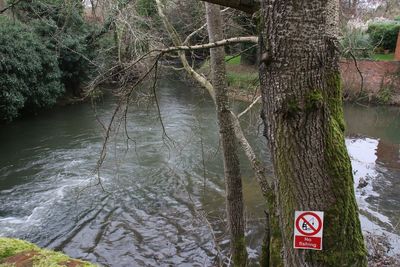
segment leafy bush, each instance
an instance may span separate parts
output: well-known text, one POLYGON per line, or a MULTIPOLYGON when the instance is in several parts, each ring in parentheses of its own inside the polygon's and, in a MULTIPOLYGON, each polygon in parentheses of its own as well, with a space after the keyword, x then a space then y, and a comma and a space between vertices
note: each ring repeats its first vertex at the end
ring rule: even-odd
POLYGON ((59 67, 62 73, 62 81, 67 90, 77 97, 80 93, 80 86, 89 77, 90 67, 88 59, 92 58, 95 50, 87 45, 87 38, 92 28, 83 18, 83 8, 82 1, 78 0, 69 1, 57 0, 32 0, 31 2, 21 3, 18 7, 17 14, 19 19, 32 27, 37 34, 41 37, 43 43, 45 43, 47 48, 57 53, 59 67))
POLYGON ((55 54, 47 49, 41 42, 38 36, 32 32, 24 25, 16 21, 12 21, 6 17, 0 17, 0 121, 10 121, 18 116, 22 110, 33 112, 38 109, 50 106, 54 104, 58 96, 61 95, 64 89, 60 82, 61 74, 58 67, 57 58, 55 54))
POLYGON ((371 38, 372 42, 374 46, 381 47, 386 50, 394 51, 396 46, 397 38, 398 34, 400 30, 400 22, 392 21, 394 22, 387 22, 373 23, 368 26, 368 32, 371 38))
POLYGON ((344 57, 350 57, 350 52, 357 58, 368 58, 372 51, 373 47, 371 44, 370 36, 366 33, 360 28, 350 27, 345 27, 342 31, 342 35, 341 42, 343 54, 344 57))
POLYGON ((378 93, 377 98, 377 102, 380 104, 387 104, 391 101, 393 92, 392 91, 390 87, 383 87, 378 93))

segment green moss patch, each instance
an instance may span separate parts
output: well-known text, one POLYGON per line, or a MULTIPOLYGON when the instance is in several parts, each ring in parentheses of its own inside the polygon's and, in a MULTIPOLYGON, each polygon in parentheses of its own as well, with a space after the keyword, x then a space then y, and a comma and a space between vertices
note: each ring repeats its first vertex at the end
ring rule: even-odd
POLYGON ((90 263, 78 260, 72 259, 64 254, 50 250, 42 249, 35 245, 28 242, 16 239, 8 238, 4 238, 0 237, 0 266, 4 267, 13 266, 27 266, 40 267, 73 266, 92 267, 97 266, 90 263))

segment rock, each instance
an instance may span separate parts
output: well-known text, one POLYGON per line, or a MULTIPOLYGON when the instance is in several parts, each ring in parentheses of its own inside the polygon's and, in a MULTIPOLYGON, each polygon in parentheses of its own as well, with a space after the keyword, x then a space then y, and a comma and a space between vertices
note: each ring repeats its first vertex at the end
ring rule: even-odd
POLYGON ((368 184, 368 183, 364 178, 360 178, 359 183, 357 188, 360 189, 361 189, 367 186, 368 184))

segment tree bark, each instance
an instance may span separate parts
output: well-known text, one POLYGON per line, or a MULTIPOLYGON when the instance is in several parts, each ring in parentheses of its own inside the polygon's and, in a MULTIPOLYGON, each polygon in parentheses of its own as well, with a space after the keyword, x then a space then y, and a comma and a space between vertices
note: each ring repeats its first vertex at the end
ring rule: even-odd
POLYGON ((259 10, 259 0, 201 0, 203 1, 220 5, 222 6, 231 7, 251 14, 259 10))
MULTIPOLYGON (((263 105, 262 115, 265 126, 265 135, 269 142, 276 177, 274 187, 279 226, 281 231, 283 250, 282 258, 285 266, 366 266, 366 252, 359 222, 357 204, 355 198, 351 165, 344 141, 344 123, 341 86, 338 64, 339 54, 337 45, 338 11, 338 0, 289 1, 285 0, 262 0, 261 5, 261 26, 260 47, 261 51, 260 68, 260 77, 263 105), (323 251, 295 250, 293 245, 294 212, 297 210, 308 210, 325 211, 323 251)), ((273 249, 271 257, 281 254, 277 249, 273 249)))
MULTIPOLYGON (((214 88, 219 129, 223 155, 225 183, 226 187, 226 200, 228 224, 231 240, 231 251, 233 258, 234 266, 246 266, 247 256, 244 232, 244 219, 243 206, 242 183, 235 133, 235 129, 229 105, 226 77, 225 60, 225 54, 223 46, 210 49, 211 77, 212 84, 214 88)), ((206 10, 207 25, 210 42, 215 42, 223 39, 222 20, 219 6, 207 3, 206 10)))

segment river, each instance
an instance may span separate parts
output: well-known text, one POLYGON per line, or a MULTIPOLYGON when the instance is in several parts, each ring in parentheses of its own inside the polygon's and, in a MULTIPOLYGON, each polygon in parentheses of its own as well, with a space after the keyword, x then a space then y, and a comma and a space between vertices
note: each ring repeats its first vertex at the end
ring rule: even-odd
MULTIPOLYGON (((129 108, 126 131, 122 124, 117 133, 112 133, 107 149, 107 156, 98 174, 94 171, 103 145, 104 131, 95 114, 100 121, 107 122, 111 116, 116 105, 113 97, 106 97, 94 107, 90 103, 55 108, 40 115, 0 126, 0 235, 25 239, 44 247, 60 250, 71 256, 107 266, 213 266, 217 253, 227 254, 227 235, 224 225, 224 188, 222 162, 219 147, 215 111, 210 99, 198 89, 182 82, 164 79, 158 91, 158 97, 166 136, 163 132, 154 102, 134 103, 129 108), (126 139, 127 132, 132 140, 126 139)), ((345 115, 348 126, 346 143, 353 163, 357 199, 360 206, 363 231, 385 234, 395 249, 400 247, 400 182, 400 109, 387 107, 365 107, 357 105, 345 105, 345 115), (364 188, 356 188, 361 177, 369 183, 364 188)), ((260 191, 242 154, 247 229, 246 233, 250 258, 255 260, 258 256, 263 230, 264 206, 260 191)), ((262 148, 266 146, 257 116, 253 114, 245 119, 245 128, 249 130, 249 137, 270 169, 269 156, 262 148)), ((239 103, 235 106, 239 112, 244 105, 239 103)))

